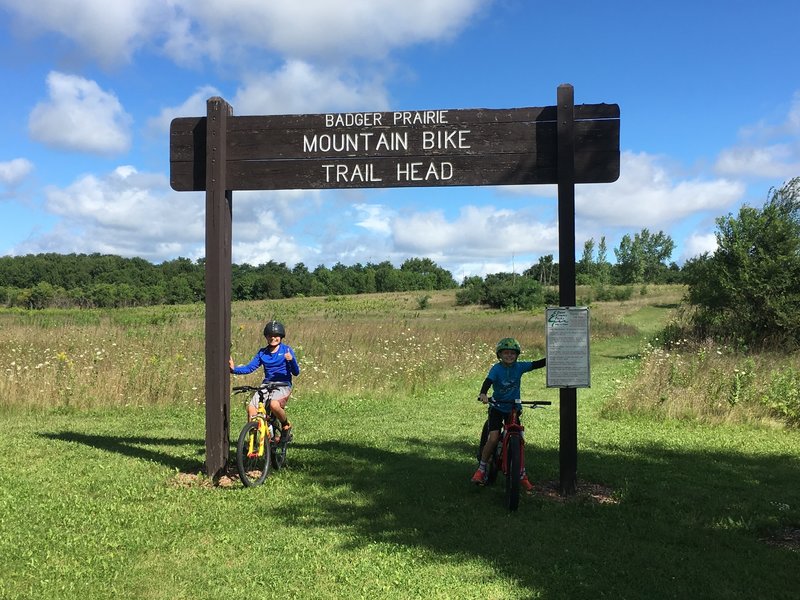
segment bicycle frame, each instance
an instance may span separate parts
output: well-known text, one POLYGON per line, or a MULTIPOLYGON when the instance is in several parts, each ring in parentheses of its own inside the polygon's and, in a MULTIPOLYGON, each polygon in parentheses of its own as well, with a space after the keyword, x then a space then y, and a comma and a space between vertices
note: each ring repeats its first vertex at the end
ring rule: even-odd
POLYGON ((524 427, 519 421, 517 409, 514 406, 509 416, 504 420, 503 433, 500 443, 502 444, 501 455, 501 469, 502 473, 508 475, 508 449, 509 439, 513 436, 520 438, 520 471, 524 470, 525 466, 524 438, 522 434, 524 427))

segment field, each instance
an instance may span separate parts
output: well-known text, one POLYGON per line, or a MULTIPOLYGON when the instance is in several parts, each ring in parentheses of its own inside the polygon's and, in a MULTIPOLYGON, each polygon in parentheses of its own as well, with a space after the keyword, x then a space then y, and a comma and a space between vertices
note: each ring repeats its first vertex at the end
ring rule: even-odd
MULTIPOLYGON (((99 311, 0 312, 0 412, 4 428, 0 448, 0 599, 206 599, 280 596, 294 598, 795 598, 800 582, 796 534, 800 519, 800 433, 762 414, 752 418, 706 418, 696 410, 653 412, 666 391, 645 385, 652 373, 641 365, 648 345, 670 319, 680 300, 681 288, 652 288, 628 301, 592 304, 592 388, 578 391, 578 495, 563 499, 552 488, 559 478, 559 391, 546 388, 542 370, 527 375, 522 384, 525 398, 553 400, 553 407, 525 415, 529 470, 536 487, 513 515, 503 510, 501 487, 477 488, 469 483, 484 409, 474 399, 493 358, 493 344, 511 334, 523 345, 523 360, 544 354, 544 314, 509 313, 454 306, 453 292, 320 298, 234 304, 232 353, 237 363, 247 362, 260 344, 263 321, 274 316, 285 323, 302 368, 289 409, 296 429, 287 467, 258 488, 243 488, 233 476, 214 486, 199 472, 204 462, 203 306, 99 311), (631 404, 635 396, 651 408, 640 410, 631 404)), ((245 421, 242 405, 232 407, 232 437, 245 421)), ((258 376, 237 376, 234 383, 256 383, 258 376)))

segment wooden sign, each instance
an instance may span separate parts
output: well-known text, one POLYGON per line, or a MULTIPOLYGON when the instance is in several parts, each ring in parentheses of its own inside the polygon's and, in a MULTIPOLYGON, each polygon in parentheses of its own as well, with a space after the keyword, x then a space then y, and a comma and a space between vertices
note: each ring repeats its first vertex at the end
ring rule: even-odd
MULTIPOLYGON (((439 110, 227 117, 225 178, 231 190, 255 190, 547 184, 558 183, 557 106, 538 108, 439 110)), ((618 178, 620 167, 619 134, 619 106, 613 103, 574 106, 575 183, 612 182, 618 178)), ((178 191, 205 191, 206 175, 206 117, 173 119, 170 134, 170 168, 172 188, 178 191)))

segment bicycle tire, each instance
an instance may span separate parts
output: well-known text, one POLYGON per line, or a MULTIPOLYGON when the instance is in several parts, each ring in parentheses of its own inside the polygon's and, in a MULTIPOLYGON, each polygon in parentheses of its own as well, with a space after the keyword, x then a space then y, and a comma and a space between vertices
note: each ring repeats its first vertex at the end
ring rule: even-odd
POLYGON ((507 457, 506 488, 506 503, 508 510, 513 511, 517 510, 519 503, 521 459, 520 439, 517 435, 513 435, 508 438, 507 457))
MULTIPOLYGON (((279 441, 271 444, 271 456, 272 466, 277 470, 279 470, 285 466, 287 456, 288 442, 287 436, 284 432, 279 441)), ((280 423, 276 422, 275 426, 280 428, 280 423)))
POLYGON ((265 441, 263 454, 259 456, 248 457, 248 451, 250 444, 250 438, 254 436, 254 445, 258 448, 259 438, 258 421, 250 421, 242 428, 237 445, 237 466, 242 483, 246 488, 262 484, 268 476, 270 471, 270 462, 271 451, 269 442, 265 441))

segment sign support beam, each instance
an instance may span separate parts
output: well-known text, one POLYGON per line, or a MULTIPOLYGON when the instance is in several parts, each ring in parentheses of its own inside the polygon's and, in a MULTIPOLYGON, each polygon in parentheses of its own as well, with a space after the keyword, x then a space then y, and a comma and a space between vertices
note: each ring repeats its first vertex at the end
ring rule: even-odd
MULTIPOLYGON (((574 87, 568 84, 561 84, 557 90, 557 104, 558 206, 559 248, 559 293, 560 305, 564 307, 574 307, 576 302, 575 262, 575 180, 574 157, 575 148, 574 137, 574 87)), ((574 495, 576 491, 577 475, 577 390, 573 388, 560 388, 560 430, 559 458, 560 466, 560 494, 565 495, 574 495)))
POLYGON ((206 244, 205 284, 206 298, 205 331, 206 335, 205 354, 206 438, 206 474, 215 481, 227 467, 229 450, 230 394, 230 375, 228 364, 230 353, 232 222, 232 191, 228 189, 226 174, 227 150, 227 122, 232 113, 232 107, 222 98, 214 97, 207 100, 206 161, 206 244))

